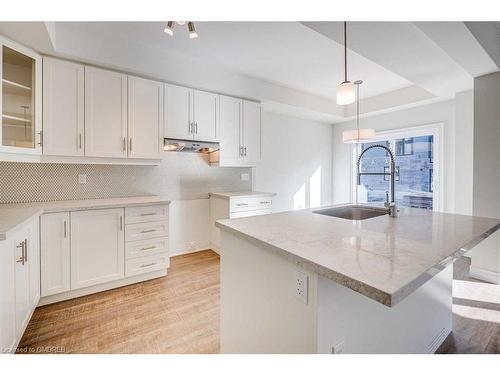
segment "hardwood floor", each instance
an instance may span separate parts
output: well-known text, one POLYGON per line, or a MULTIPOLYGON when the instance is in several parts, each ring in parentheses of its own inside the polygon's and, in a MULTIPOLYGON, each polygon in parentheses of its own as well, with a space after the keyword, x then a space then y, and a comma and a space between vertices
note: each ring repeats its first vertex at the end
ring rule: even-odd
MULTIPOLYGON (((20 352, 109 353, 219 353, 219 258, 217 254, 209 250, 172 258, 168 276, 163 278, 37 308, 20 343, 20 352)), ((464 257, 455 263, 454 278, 453 332, 442 353, 500 353, 500 286, 481 282, 468 277, 469 259, 464 257)))
POLYGON ((197 253, 172 257, 169 276, 92 295, 37 308, 20 343, 20 352, 39 352, 56 351, 68 353, 219 353, 219 256, 212 251, 203 251, 197 253))

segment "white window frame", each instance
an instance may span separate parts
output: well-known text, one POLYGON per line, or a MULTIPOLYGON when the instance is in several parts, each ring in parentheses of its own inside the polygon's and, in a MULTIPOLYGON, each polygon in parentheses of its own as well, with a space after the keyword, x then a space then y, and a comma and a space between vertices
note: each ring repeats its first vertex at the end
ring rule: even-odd
MULTIPOLYGON (((393 129, 391 130, 377 131, 375 137, 370 142, 384 141, 388 139, 395 139, 409 138, 429 135, 433 135, 433 211, 442 211, 444 200, 443 192, 444 174, 441 167, 444 159, 443 134, 444 123, 431 123, 433 124, 393 129)), ((361 145, 357 144, 352 147, 351 202, 356 202, 357 178, 357 159, 361 151, 361 145)))

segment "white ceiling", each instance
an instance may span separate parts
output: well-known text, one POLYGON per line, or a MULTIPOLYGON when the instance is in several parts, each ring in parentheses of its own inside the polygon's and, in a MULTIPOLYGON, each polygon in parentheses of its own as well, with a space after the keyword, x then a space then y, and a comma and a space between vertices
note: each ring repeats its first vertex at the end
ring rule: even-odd
MULTIPOLYGON (((84 22, 72 24, 82 30, 128 41, 129 43, 140 44, 185 56, 203 63, 217 64, 234 71, 309 93, 333 99, 335 95, 337 86, 343 79, 343 45, 297 22, 195 22, 196 28, 199 34, 199 39, 188 39, 186 26, 175 25, 173 38, 163 32, 164 23, 154 22, 84 22)), ((356 53, 349 51, 349 76, 351 80, 361 79, 364 81, 361 97, 370 97, 413 85, 409 81, 356 53)))

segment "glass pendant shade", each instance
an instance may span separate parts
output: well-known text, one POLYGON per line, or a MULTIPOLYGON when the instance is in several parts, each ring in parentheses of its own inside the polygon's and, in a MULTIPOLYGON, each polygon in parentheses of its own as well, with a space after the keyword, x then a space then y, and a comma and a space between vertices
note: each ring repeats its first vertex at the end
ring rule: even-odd
POLYGON ((348 130, 344 131, 342 135, 343 137, 343 143, 366 143, 372 141, 375 136, 375 132, 374 129, 355 129, 353 130, 348 130))
POLYGON ((355 102, 355 87, 353 83, 349 81, 348 81, 341 83, 337 90, 337 95, 336 100, 338 105, 344 105, 351 104, 355 102))

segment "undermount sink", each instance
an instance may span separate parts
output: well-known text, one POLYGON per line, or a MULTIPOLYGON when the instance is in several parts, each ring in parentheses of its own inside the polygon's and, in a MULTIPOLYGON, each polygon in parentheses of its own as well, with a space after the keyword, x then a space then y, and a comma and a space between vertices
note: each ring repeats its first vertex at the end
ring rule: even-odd
POLYGON ((351 205, 345 206, 329 208, 315 211, 312 212, 314 213, 346 219, 349 220, 362 220, 384 215, 388 214, 387 210, 382 208, 362 206, 351 205))

